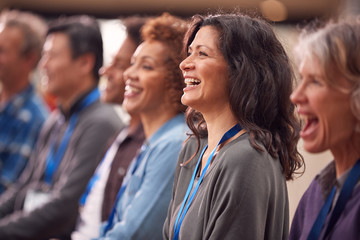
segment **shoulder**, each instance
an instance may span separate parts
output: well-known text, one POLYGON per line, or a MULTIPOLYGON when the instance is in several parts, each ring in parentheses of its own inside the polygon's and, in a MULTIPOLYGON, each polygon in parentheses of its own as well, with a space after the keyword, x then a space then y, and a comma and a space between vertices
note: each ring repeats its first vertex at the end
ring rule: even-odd
POLYGON ((223 147, 223 151, 219 156, 226 156, 226 161, 221 161, 225 164, 229 164, 230 167, 237 166, 250 166, 254 165, 260 167, 264 167, 269 164, 273 161, 278 161, 278 159, 274 159, 266 150, 262 151, 257 150, 250 144, 249 139, 249 134, 244 134, 223 147))
POLYGON ((202 148, 207 144, 207 140, 205 139, 200 139, 200 143, 198 143, 197 138, 196 140, 195 136, 190 136, 185 140, 181 153, 185 158, 186 159, 190 158, 193 154, 194 155, 197 150, 202 148))
POLYGON ((180 144, 181 147, 182 145, 185 140, 187 136, 187 132, 189 131, 188 127, 185 122, 183 115, 178 115, 172 119, 164 125, 162 126, 167 130, 160 130, 161 132, 161 136, 155 141, 154 141, 153 145, 167 145, 180 144))
POLYGON ((266 150, 260 151, 252 147, 249 141, 249 134, 244 134, 223 147, 225 148, 219 152, 218 160, 218 169, 224 173, 228 173, 232 178, 234 177, 242 179, 246 178, 255 179, 255 178, 262 179, 266 182, 267 181, 275 181, 275 179, 282 179, 283 177, 282 171, 279 159, 272 157, 266 150))
POLYGON ((112 106, 108 104, 97 101, 81 113, 79 117, 79 122, 83 122, 81 123, 85 125, 101 126, 105 128, 116 128, 116 130, 118 130, 126 126, 117 114, 112 106))

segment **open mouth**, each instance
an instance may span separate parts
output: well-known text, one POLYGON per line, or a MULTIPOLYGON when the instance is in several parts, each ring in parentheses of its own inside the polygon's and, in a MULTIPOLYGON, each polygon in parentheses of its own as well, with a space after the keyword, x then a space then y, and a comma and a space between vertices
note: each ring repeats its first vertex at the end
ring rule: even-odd
POLYGON ((193 78, 185 78, 185 84, 188 86, 195 86, 200 84, 201 82, 200 80, 193 78))
POLYGON ((125 88, 125 93, 128 94, 133 94, 138 93, 142 90, 139 88, 138 88, 128 85, 126 85, 125 88))
POLYGON ((319 123, 318 118, 314 117, 307 117, 303 120, 305 120, 305 125, 302 130, 301 132, 301 136, 304 137, 308 136, 309 135, 315 131, 319 123))

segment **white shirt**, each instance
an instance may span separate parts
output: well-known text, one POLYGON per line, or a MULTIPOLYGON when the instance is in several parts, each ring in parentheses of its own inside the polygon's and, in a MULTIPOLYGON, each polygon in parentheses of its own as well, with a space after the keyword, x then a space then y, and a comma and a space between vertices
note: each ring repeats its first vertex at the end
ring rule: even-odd
POLYGON ((119 134, 108 150, 102 161, 99 165, 95 173, 99 175, 99 179, 95 182, 91 189, 84 205, 81 211, 80 211, 78 223, 75 231, 71 234, 72 240, 87 240, 98 237, 100 233, 102 204, 103 200, 104 192, 111 166, 120 144, 122 143, 128 134, 128 128, 124 128, 119 134))

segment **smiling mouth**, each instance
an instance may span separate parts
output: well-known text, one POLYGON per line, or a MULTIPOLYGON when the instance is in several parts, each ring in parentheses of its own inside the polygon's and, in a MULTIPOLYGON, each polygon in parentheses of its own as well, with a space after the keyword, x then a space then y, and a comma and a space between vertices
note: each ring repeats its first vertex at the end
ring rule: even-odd
POLYGON ((127 94, 131 94, 138 93, 142 90, 140 89, 135 87, 129 86, 131 85, 126 85, 125 88, 125 93, 127 94))
POLYGON ((185 84, 188 86, 193 86, 198 85, 202 82, 200 80, 193 78, 185 78, 185 84))

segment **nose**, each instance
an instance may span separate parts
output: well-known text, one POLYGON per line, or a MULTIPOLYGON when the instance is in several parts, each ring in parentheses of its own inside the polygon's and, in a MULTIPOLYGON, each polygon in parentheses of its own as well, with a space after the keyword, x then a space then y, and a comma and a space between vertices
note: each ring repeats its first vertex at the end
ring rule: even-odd
POLYGON ((104 66, 99 69, 99 73, 101 76, 108 75, 111 67, 111 65, 107 66, 104 66))
POLYGON ((194 64, 192 60, 191 59, 191 55, 187 57, 179 64, 179 68, 183 71, 187 71, 193 69, 195 65, 194 64))
POLYGON ((124 71, 123 76, 123 80, 126 84, 126 81, 130 79, 130 80, 134 80, 136 77, 136 72, 134 68, 134 65, 133 65, 129 67, 124 71))
POLYGON ((297 105, 305 102, 306 101, 306 97, 305 92, 304 82, 303 81, 295 88, 290 96, 290 101, 297 105))

